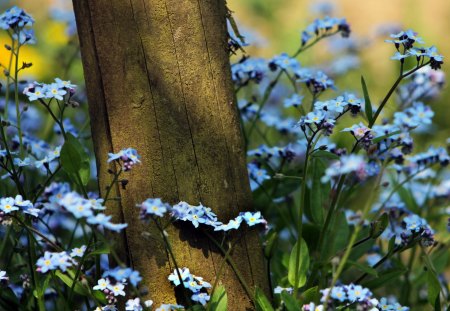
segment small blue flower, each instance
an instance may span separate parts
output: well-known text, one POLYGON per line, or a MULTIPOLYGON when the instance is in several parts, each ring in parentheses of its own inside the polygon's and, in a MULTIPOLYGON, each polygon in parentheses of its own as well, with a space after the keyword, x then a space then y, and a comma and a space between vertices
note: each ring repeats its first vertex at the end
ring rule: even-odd
POLYGON ((241 223, 242 223, 242 218, 243 217, 239 216, 234 219, 232 219, 227 223, 229 224, 223 224, 216 227, 215 227, 214 231, 228 231, 232 229, 237 229, 239 228, 241 223))
POLYGON ((8 214, 14 211, 20 210, 19 209, 15 204, 15 200, 12 198, 8 197, 6 198, 1 198, 0 201, 0 210, 1 210, 6 214, 8 214))
POLYGON ((160 198, 157 198, 153 199, 148 199, 144 201, 141 205, 139 205, 145 214, 150 215, 155 215, 161 217, 163 217, 166 212, 170 209, 170 205, 166 203, 163 203, 160 198))
POLYGON ((313 123, 315 124, 319 124, 324 120, 326 116, 324 112, 320 111, 312 111, 314 112, 309 112, 304 120, 304 122, 309 124, 313 123))
POLYGON ((250 212, 246 212, 240 214, 247 224, 247 225, 252 226, 258 224, 267 224, 267 222, 262 216, 260 212, 256 212, 254 213, 250 212))
POLYGON ((135 149, 131 148, 127 148, 122 150, 117 153, 108 153, 108 163, 112 161, 122 161, 124 171, 129 171, 136 163, 140 163, 140 157, 135 149))
POLYGON ((202 305, 206 305, 206 303, 210 300, 210 296, 206 293, 200 292, 196 292, 198 293, 194 293, 191 298, 192 300, 201 303, 202 305))
POLYGON ((46 99, 47 98, 54 98, 58 100, 63 100, 63 96, 68 92, 65 90, 60 88, 57 83, 56 83, 49 84, 45 94, 46 99))
POLYGON ((285 108, 294 107, 299 107, 302 103, 303 98, 305 97, 297 94, 293 94, 290 98, 286 98, 284 101, 284 106, 285 108))
POLYGON ((336 286, 332 288, 331 292, 330 297, 341 302, 345 301, 347 298, 346 292, 345 292, 343 287, 339 286, 336 286))
POLYGON ((266 180, 270 179, 270 177, 265 169, 260 168, 259 166, 253 163, 249 163, 247 166, 248 172, 250 178, 250 182, 251 190, 253 191, 260 187, 261 184, 266 180))
POLYGON ((269 67, 273 70, 277 70, 275 69, 280 68, 286 70, 291 70, 295 71, 296 69, 300 68, 300 64, 297 60, 297 59, 289 57, 287 53, 283 53, 274 57, 273 57, 269 64, 269 67))
POLYGON ((422 229, 425 224, 426 226, 426 221, 422 218, 417 215, 413 214, 414 215, 406 216, 403 220, 403 221, 405 225, 405 229, 409 230, 413 232, 418 232, 422 229))
POLYGON ((83 245, 79 248, 73 248, 70 254, 71 257, 83 257, 87 247, 85 246, 87 245, 83 245))
POLYGON ((363 301, 367 296, 371 295, 371 292, 366 288, 361 287, 363 286, 357 285, 351 285, 347 287, 348 292, 347 290, 348 300, 352 301, 350 302, 359 301, 363 301))

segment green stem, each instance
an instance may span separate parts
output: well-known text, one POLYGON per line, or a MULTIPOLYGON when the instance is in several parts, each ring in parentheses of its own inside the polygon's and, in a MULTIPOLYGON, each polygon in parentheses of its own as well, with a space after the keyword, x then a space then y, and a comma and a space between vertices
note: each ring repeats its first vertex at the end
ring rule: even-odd
POLYGON ((255 306, 255 301, 254 296, 248 285, 237 267, 235 263, 230 256, 227 256, 227 251, 222 247, 220 243, 215 240, 207 231, 204 231, 205 235, 217 246, 222 253, 227 262, 228 262, 236 275, 238 279, 245 291, 247 295, 252 301, 255 306))
MULTIPOLYGON (((21 118, 19 102, 19 91, 18 86, 19 58, 20 42, 18 42, 18 45, 15 57, 15 70, 14 83, 15 99, 16 115, 17 123, 17 127, 19 139, 20 149, 20 154, 22 158, 24 154, 22 133, 21 126, 21 118)), ((17 34, 19 38, 19 33, 17 33, 17 34)))
POLYGON ((6 83, 5 98, 4 115, 4 119, 8 119, 8 108, 9 104, 10 82, 11 78, 10 75, 11 71, 12 63, 14 52, 13 52, 15 48, 15 41, 11 36, 11 43, 12 41, 11 47, 11 51, 10 55, 8 69, 7 67, 8 74, 6 78, 6 83))
POLYGON ((373 117, 372 122, 369 123, 369 128, 371 128, 375 123, 381 112, 389 99, 398 86, 402 80, 415 72, 421 68, 431 63, 429 62, 422 64, 411 70, 405 73, 402 72, 401 74, 394 83, 382 101, 380 105, 375 113, 373 117))

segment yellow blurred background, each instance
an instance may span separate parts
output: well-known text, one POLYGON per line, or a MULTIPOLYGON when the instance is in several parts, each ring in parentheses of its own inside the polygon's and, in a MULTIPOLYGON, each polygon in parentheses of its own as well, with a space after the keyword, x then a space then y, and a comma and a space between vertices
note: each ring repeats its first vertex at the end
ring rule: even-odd
MULTIPOLYGON (((396 25, 402 29, 414 29, 424 40, 426 46, 436 45, 439 51, 444 57, 444 64, 442 70, 447 73, 450 68, 450 35, 450 0, 431 0, 427 1, 411 0, 333 0, 327 1, 303 0, 227 0, 229 9, 234 12, 234 16, 238 24, 244 28, 256 31, 266 42, 255 48, 250 47, 246 48, 250 55, 266 57, 271 57, 282 52, 293 53, 299 45, 301 31, 319 15, 314 13, 314 8, 326 2, 333 5, 335 11, 329 16, 341 18, 345 17, 353 30, 351 36, 363 39, 368 37, 373 38, 377 28, 390 25, 396 25)), ((373 103, 378 103, 390 87, 395 79, 398 71, 398 62, 389 59, 396 52, 392 44, 385 43, 383 39, 389 39, 387 34, 373 41, 362 53, 362 63, 361 67, 348 73, 344 79, 340 79, 337 84, 341 92, 349 87, 354 91, 360 91, 359 80, 363 74, 370 90, 373 103)), ((425 134, 421 141, 443 144, 450 135, 448 103, 450 96, 449 89, 445 87, 441 97, 431 103, 425 103, 431 105, 436 114, 434 120, 436 127, 436 132, 425 134)), ((328 61, 332 55, 327 42, 321 42, 317 45, 300 57, 301 64, 306 66, 315 65, 328 61)), ((387 105, 386 109, 393 111, 396 107, 387 105)))

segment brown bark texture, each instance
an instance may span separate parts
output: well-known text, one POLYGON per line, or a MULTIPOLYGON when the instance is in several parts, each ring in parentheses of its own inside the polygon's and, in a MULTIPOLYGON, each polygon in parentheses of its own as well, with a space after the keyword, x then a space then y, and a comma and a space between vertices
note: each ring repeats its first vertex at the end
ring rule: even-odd
MULTIPOLYGON (((137 204, 148 198, 159 198, 173 204, 183 200, 194 205, 202 204, 212 208, 222 222, 226 222, 240 213, 251 209, 251 196, 245 162, 245 156, 231 77, 227 45, 225 0, 73 0, 79 36, 88 97, 94 146, 97 159, 99 183, 101 192, 110 184, 112 176, 108 174, 107 153, 130 147, 137 149, 143 162, 126 175, 129 182, 125 191, 115 186, 111 196, 121 197, 120 201, 110 201, 106 204, 115 221, 129 223, 123 235, 112 235, 122 259, 143 275, 143 285, 149 288, 147 298, 154 300, 156 307, 161 303, 175 303, 178 297, 167 279, 174 267, 155 227, 140 222, 137 204), (149 232, 153 238, 145 238, 143 232, 149 232)), ((189 224, 169 226, 167 230, 178 265, 190 268, 191 272, 212 283, 224 259, 221 252, 203 235, 189 224)), ((243 277, 253 291, 256 285, 267 292, 267 275, 256 230, 235 233, 231 241, 235 244, 231 255, 243 277)), ((220 279, 228 292, 228 310, 253 310, 252 304, 230 265, 226 264, 220 279)))

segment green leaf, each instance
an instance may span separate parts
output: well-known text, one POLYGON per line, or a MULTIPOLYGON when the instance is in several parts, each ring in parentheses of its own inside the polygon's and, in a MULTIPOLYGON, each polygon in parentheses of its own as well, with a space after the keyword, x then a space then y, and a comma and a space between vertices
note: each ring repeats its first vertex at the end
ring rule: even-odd
POLYGON ((312 157, 321 158, 336 160, 340 159, 339 158, 337 155, 328 151, 322 150, 316 150, 312 155, 312 157))
POLYGON ((97 246, 95 250, 87 254, 88 257, 91 256, 106 254, 110 254, 111 250, 110 246, 108 244, 105 244, 97 246))
POLYGON ((270 302, 266 296, 264 294, 261 289, 257 288, 256 289, 255 295, 256 309, 258 311, 274 311, 274 310, 270 302))
POLYGON ((322 183, 321 179, 327 166, 319 159, 317 158, 312 160, 311 170, 312 182, 311 188, 309 192, 309 203, 308 205, 310 214, 314 223, 321 225, 324 221, 324 202, 326 202, 328 198, 329 190, 329 183, 322 183))
POLYGON ((208 306, 208 310, 215 311, 226 311, 227 309, 227 294, 224 287, 223 286, 220 286, 216 287, 211 298, 210 302, 208 306))
POLYGON ((388 282, 394 281, 396 279, 407 271, 407 269, 403 267, 399 267, 397 268, 391 269, 379 274, 378 278, 368 281, 363 283, 364 287, 368 287, 372 289, 374 289, 378 288, 382 286, 387 286, 388 282))
POLYGON ((389 224, 389 217, 387 213, 383 213, 378 219, 371 224, 371 231, 370 235, 372 239, 375 239, 379 237, 385 230, 389 224))
POLYGON ((389 254, 393 252, 395 250, 396 244, 395 245, 396 236, 394 236, 389 240, 388 247, 388 252, 389 254))
POLYGON ((278 234, 275 230, 271 230, 268 234, 265 243, 264 250, 264 254, 266 258, 271 258, 275 249, 275 246, 278 239, 278 234))
POLYGON ((433 306, 435 310, 439 311, 440 309, 440 295, 441 287, 440 283, 435 274, 431 269, 428 269, 427 274, 428 295, 428 299, 429 303, 433 306))
POLYGON ((359 270, 373 276, 377 277, 378 275, 377 271, 373 268, 361 263, 355 261, 347 260, 347 265, 353 266, 359 270))
POLYGON ((60 155, 60 159, 63 169, 68 173, 73 174, 77 174, 80 169, 82 161, 81 155, 79 151, 79 143, 77 139, 72 135, 68 132, 66 140, 61 150, 60 155))
POLYGON ((361 83, 363 91, 365 103, 365 111, 369 124, 372 124, 373 120, 373 112, 371 102, 366 84, 364 79, 362 75, 361 78, 361 83))
POLYGON ((84 186, 86 186, 87 185, 89 181, 91 176, 90 171, 90 164, 89 160, 84 160, 81 164, 79 172, 81 181, 84 186))
POLYGON ((377 137, 372 140, 373 143, 377 143, 385 139, 390 137, 401 133, 400 129, 399 131, 395 131, 386 135, 384 135, 377 137))
POLYGON ((296 311, 301 310, 301 306, 300 304, 292 295, 285 291, 282 291, 281 294, 281 298, 283 301, 287 310, 288 311, 296 311))
MULTIPOLYGON (((54 274, 60 279, 70 288, 71 288, 73 283, 74 273, 70 271, 66 272, 72 275, 70 276, 65 274, 58 270, 54 274)), ((75 285, 74 290, 76 293, 84 296, 88 296, 89 292, 87 288, 81 285, 78 281, 75 285)))
POLYGON ((304 292, 302 294, 300 297, 300 305, 308 304, 309 303, 315 301, 319 299, 319 290, 318 286, 317 286, 310 288, 304 292))
POLYGON ((79 177, 81 183, 85 186, 89 182, 90 178, 90 163, 89 156, 84 149, 83 145, 72 134, 68 133, 64 144, 61 150, 60 157, 60 161, 63 168, 68 174, 74 176, 76 181, 79 177))
POLYGON ((289 261, 288 276, 288 280, 291 285, 297 288, 301 287, 306 283, 308 268, 309 270, 309 253, 308 248, 306 243, 303 239, 299 239, 296 243, 292 249, 289 261))

